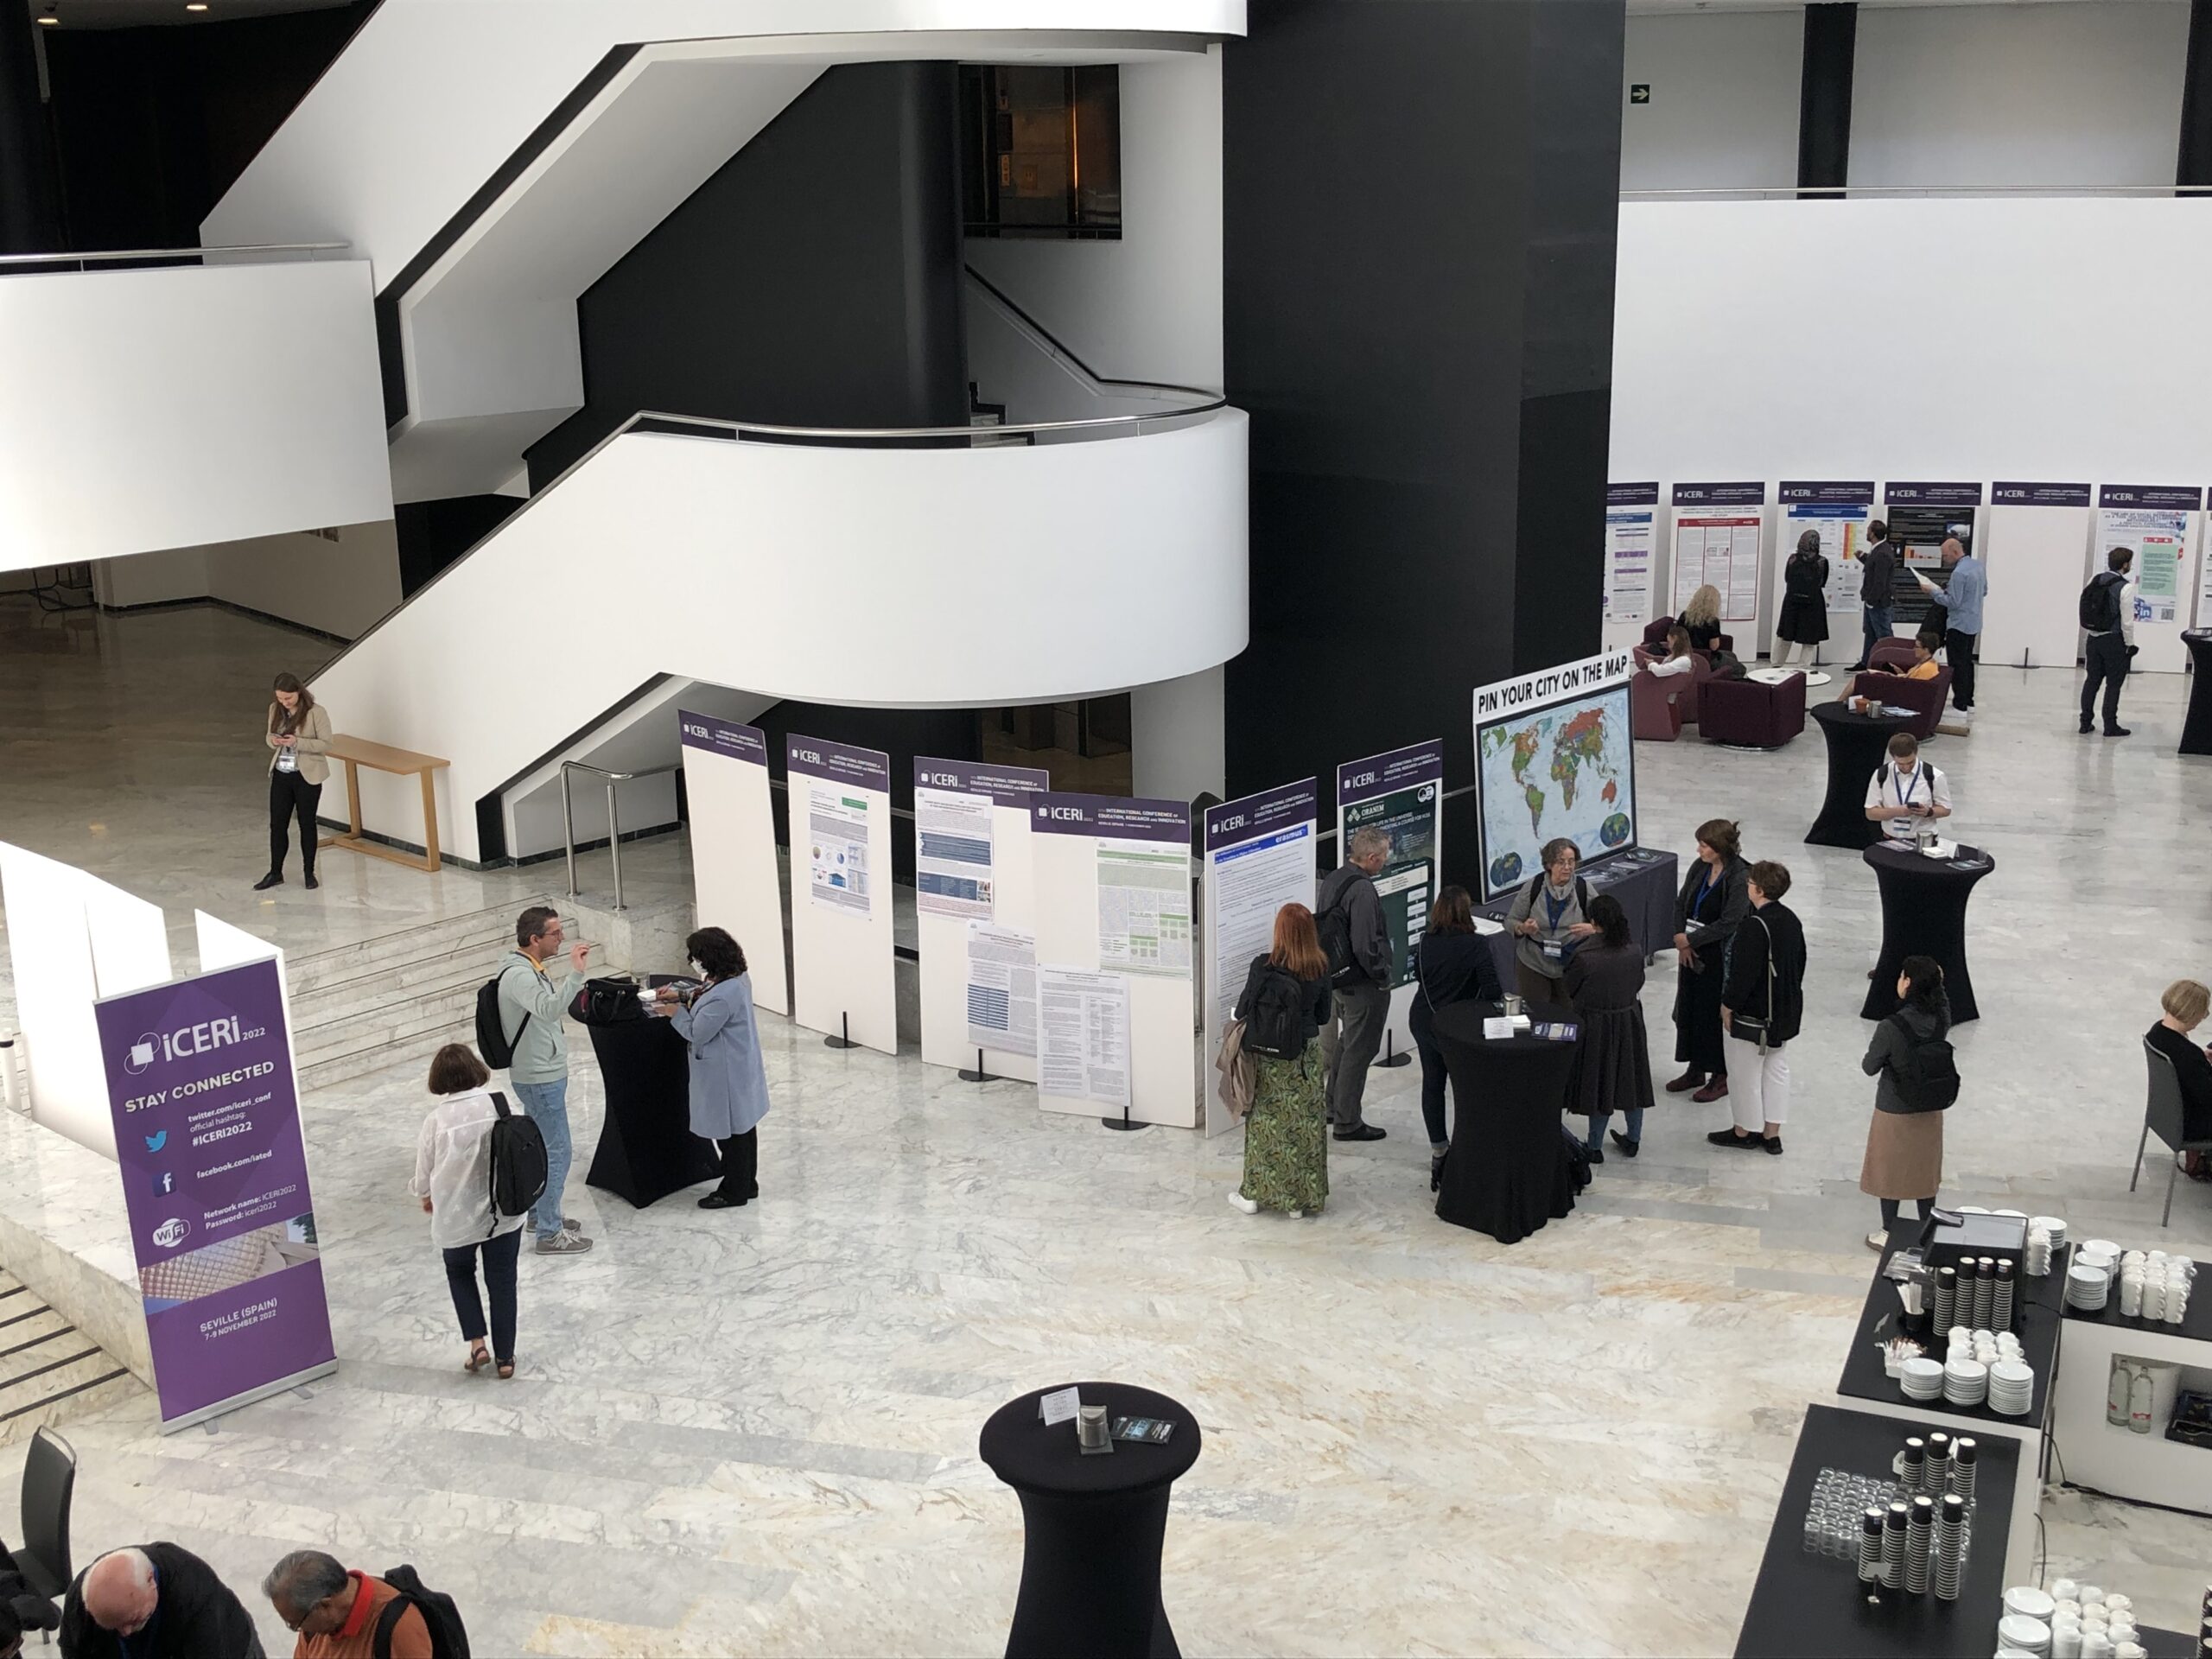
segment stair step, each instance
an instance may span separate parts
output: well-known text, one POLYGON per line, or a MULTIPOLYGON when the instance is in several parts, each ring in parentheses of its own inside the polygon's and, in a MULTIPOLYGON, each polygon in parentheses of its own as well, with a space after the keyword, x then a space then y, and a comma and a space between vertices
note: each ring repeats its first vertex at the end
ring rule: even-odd
POLYGON ((378 1008, 359 1011, 317 1027, 302 1027, 296 1039, 296 1058, 302 1066, 318 1065, 337 1054, 359 1052, 432 1033, 467 1031, 473 1036, 476 986, 473 983, 410 995, 378 1008))
POLYGON ((458 1041, 474 1045, 473 1021, 455 1020, 445 1028, 423 1032, 416 1035, 337 1048, 316 1060, 301 1062, 297 1071, 303 1090, 329 1084, 356 1081, 370 1071, 410 1064, 426 1072, 429 1058, 446 1043, 458 1041))
MULTIPOLYGON (((514 918, 527 904, 515 903, 427 921, 352 944, 290 958, 287 968, 294 997, 342 981, 366 976, 383 966, 446 955, 473 946, 497 947, 512 939, 514 918)), ((529 903, 550 904, 555 901, 540 897, 529 903)))
POLYGON ((0 1446, 28 1437, 39 1427, 100 1408, 142 1387, 120 1364, 3 1271, 0 1271, 0 1446))
POLYGON ((293 998, 293 1021, 302 1034, 345 1019, 422 996, 465 988, 472 994, 496 972, 500 958, 497 948, 470 945, 448 955, 386 967, 362 976, 333 982, 293 998))

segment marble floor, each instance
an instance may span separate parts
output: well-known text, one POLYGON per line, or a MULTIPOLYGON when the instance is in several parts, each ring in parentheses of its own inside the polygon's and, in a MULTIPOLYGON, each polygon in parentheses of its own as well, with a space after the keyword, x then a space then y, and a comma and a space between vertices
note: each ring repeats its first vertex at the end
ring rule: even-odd
MULTIPOLYGON (((164 1439, 143 1395, 77 1421, 79 1551, 156 1535, 187 1543, 243 1588, 284 1549, 313 1543, 372 1569, 405 1560, 459 1598, 485 1654, 980 1653, 1001 1649, 1020 1560, 1017 1503, 974 1455, 982 1420, 1015 1392, 1082 1376, 1139 1380, 1186 1402, 1205 1426, 1205 1455, 1175 1490, 1165 1598, 1188 1653, 1728 1653, 1805 1403, 1830 1394, 1872 1263, 1857 1174, 1871 1099, 1857 1009, 1875 932, 1873 884, 1857 855, 1802 845, 1824 772, 1816 732, 1777 754, 1639 745, 1644 837, 1686 851, 1693 825, 1719 812, 1740 817, 1748 849, 1789 863, 1815 957, 1785 1157, 1750 1159, 1706 1146, 1726 1109, 1669 1103, 1652 1116, 1642 1159, 1607 1162, 1573 1217, 1509 1249, 1430 1215, 1412 1069, 1373 1074, 1370 1114, 1392 1136, 1334 1158, 1328 1213, 1300 1223, 1231 1211, 1235 1145, 1162 1129, 1125 1137, 1033 1109, 1016 1085, 971 1086, 908 1058, 842 1052, 772 1020, 760 1205, 713 1216, 677 1201, 642 1211, 571 1181, 570 1206, 601 1243, 586 1259, 524 1262, 521 1373, 512 1384, 463 1376, 437 1259, 403 1184, 423 1095, 413 1065, 365 1074, 311 1096, 307 1122, 341 1368, 329 1381, 164 1439)), ((2126 741, 2074 736, 2070 675, 1986 669, 1977 733, 1931 751, 1955 779, 1959 833, 1999 859, 1974 899, 1972 953, 1985 1017, 1957 1037, 1967 1093, 1949 1116, 1947 1198, 2049 1211, 2131 1243, 2167 1237, 2212 1256, 2212 1188, 2184 1182, 2160 1236, 2161 1171, 2126 1192, 2143 1094, 2138 1038, 2171 977, 2212 975, 2212 762, 2174 757, 2185 683, 2156 677, 2130 683, 2126 741)), ((322 649, 293 634, 206 609, 52 626, 0 605, 0 832, 177 908, 196 904, 302 950, 545 890, 542 872, 423 874, 333 854, 323 892, 255 895, 264 799, 253 734, 267 676, 322 649)), ((2065 1495, 2045 1504, 2052 1570, 2088 1565, 2172 1629, 2212 1575, 2212 1522, 2065 1495)), ((595 1139, 601 1102, 587 1062, 571 1094, 580 1145, 595 1139)), ((628 866, 679 889, 683 849, 671 837, 628 866)), ((1646 994, 1656 1054, 1671 1054, 1667 991, 1646 994)), ((21 1453, 0 1449, 0 1491, 15 1480, 21 1453)))

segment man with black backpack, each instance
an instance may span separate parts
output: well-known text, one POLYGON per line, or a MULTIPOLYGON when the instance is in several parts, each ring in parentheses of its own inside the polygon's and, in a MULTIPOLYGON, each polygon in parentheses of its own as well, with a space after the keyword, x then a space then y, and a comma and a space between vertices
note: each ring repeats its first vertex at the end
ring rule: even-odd
POLYGON ((2080 622, 2087 633, 2085 646, 2087 673, 2082 694, 2079 730, 2082 735, 2092 734, 2094 706, 2101 684, 2103 734, 2122 737, 2133 734, 2118 722, 2117 712, 2121 690, 2138 646, 2134 645, 2135 600, 2139 585, 2132 579, 2133 550, 2123 546, 2109 550, 2107 571, 2098 573, 2082 590, 2079 603, 2080 622))
POLYGON ((344 1568, 334 1558, 317 1550, 299 1550, 285 1555, 264 1580, 263 1588, 285 1626, 296 1633, 295 1659, 470 1659, 467 1634, 452 1599, 426 1587, 411 1567, 393 1568, 382 1579, 344 1568))
POLYGON ((532 1216, 536 1254, 581 1254, 593 1248, 577 1222, 563 1217, 563 1189, 574 1154, 565 1099, 568 1078, 564 1010, 586 982, 587 944, 566 944, 561 918, 550 906, 531 906, 517 918, 517 948, 502 960, 493 998, 479 997, 478 1042, 487 1065, 507 1071, 515 1092, 542 1133, 547 1154, 547 1186, 532 1216), (570 970, 557 982, 543 965, 561 954, 565 945, 570 970))
POLYGON ((1371 826, 1354 830, 1349 842, 1346 863, 1324 879, 1319 890, 1316 921, 1319 941, 1332 973, 1333 1019, 1321 1034, 1326 1073, 1327 1109, 1337 1141, 1367 1141, 1385 1139, 1386 1130, 1363 1120, 1363 1098, 1366 1074, 1381 1045, 1388 1017, 1393 974, 1392 955, 1374 878, 1387 864, 1392 843, 1387 832, 1371 826))

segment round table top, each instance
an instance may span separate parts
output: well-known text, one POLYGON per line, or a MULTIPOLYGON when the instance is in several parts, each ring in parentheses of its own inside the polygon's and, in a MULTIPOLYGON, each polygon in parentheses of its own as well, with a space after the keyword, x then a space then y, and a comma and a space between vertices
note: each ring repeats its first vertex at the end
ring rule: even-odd
POLYGON ((1900 715, 1876 713, 1861 714, 1853 711, 1843 700, 1833 700, 1811 705, 1807 713, 1825 728, 1858 728, 1888 733, 1910 728, 1922 717, 1911 710, 1900 715))
MULTIPOLYGON (((1452 1002, 1433 1014, 1433 1031, 1439 1039, 1492 1052, 1525 1052, 1535 1050, 1557 1050, 1572 1054, 1573 1045, 1520 1031, 1507 1039, 1485 1039, 1483 1029, 1484 1019, 1503 1015, 1503 1008, 1500 1003, 1469 1000, 1452 1002)), ((1565 1006, 1530 1001, 1524 1009, 1532 1023, 1574 1020, 1573 1012, 1565 1006)))
POLYGON ((1073 1497, 1118 1495, 1136 1492, 1172 1483, 1192 1467, 1199 1454, 1202 1437, 1195 1417, 1173 1398, 1134 1385, 1100 1382, 1084 1382, 1029 1392, 1004 1404, 986 1421, 979 1438, 979 1457, 1001 1480, 1019 1491, 1073 1497), (1077 1387, 1082 1405, 1105 1407, 1109 1432, 1118 1417, 1156 1417, 1175 1424, 1171 1439, 1164 1444, 1116 1440, 1110 1454, 1085 1455, 1079 1447, 1073 1420, 1046 1427, 1038 1416, 1042 1395, 1068 1386, 1077 1387))
POLYGON ((1885 837, 1863 851, 1862 859, 1880 875, 1886 874, 1904 874, 1932 880, 1971 882, 1990 873, 1994 868, 1993 855, 1982 849, 1961 844, 1952 859, 1930 857, 1915 847, 1900 846, 1885 837))

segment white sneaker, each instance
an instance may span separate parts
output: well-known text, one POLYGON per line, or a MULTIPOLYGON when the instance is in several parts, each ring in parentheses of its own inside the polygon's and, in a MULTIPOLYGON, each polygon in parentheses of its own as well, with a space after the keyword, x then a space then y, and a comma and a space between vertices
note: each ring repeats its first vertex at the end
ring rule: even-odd
POLYGON ((1887 1244, 1887 1236, 1886 1230, 1876 1230, 1866 1235, 1865 1241, 1868 1247, 1878 1253, 1885 1249, 1887 1244))
POLYGON ((1303 1218, 1305 1213, 1302 1209, 1294 1208, 1287 1212, 1289 1218, 1295 1219, 1303 1218))
POLYGON ((1239 1191, 1231 1191, 1228 1195, 1228 1201, 1233 1207, 1248 1215, 1256 1214, 1260 1207, 1257 1203, 1246 1198, 1239 1191))

